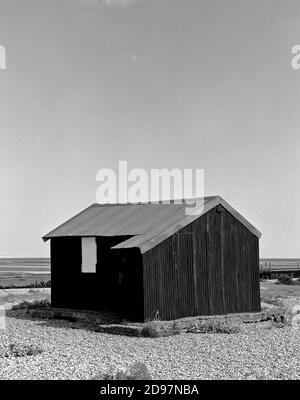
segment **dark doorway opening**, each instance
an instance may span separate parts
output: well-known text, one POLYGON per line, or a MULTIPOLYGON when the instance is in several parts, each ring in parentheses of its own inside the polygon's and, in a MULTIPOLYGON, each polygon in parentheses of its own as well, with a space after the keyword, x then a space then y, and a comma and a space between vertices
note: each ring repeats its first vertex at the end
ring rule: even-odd
POLYGON ((118 313, 122 319, 142 319, 143 305, 142 258, 139 249, 112 249, 112 247, 128 239, 129 236, 116 237, 97 237, 97 249, 96 284, 100 308, 104 311, 112 311, 118 313))

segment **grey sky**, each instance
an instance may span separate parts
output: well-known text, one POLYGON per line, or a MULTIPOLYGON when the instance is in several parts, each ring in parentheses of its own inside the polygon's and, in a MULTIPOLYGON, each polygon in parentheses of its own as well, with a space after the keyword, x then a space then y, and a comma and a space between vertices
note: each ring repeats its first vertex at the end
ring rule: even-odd
POLYGON ((135 1, 91 0, 0 0, 0 44, 7 48, 7 71, 0 71, 0 180, 1 184, 0 215, 0 253, 13 256, 47 256, 49 248, 40 241, 42 235, 95 200, 97 185, 95 178, 99 168, 117 168, 118 160, 128 160, 129 168, 205 168, 206 194, 220 194, 262 232, 261 255, 267 257, 300 257, 300 222, 299 207, 300 185, 299 137, 300 115, 300 72, 291 68, 291 48, 300 42, 300 1, 234 0, 139 0, 135 1))

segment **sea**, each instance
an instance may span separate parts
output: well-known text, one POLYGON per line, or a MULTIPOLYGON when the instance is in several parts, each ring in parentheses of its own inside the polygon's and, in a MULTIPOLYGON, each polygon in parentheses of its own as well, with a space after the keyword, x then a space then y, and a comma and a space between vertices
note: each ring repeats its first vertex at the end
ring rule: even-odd
POLYGON ((42 274, 50 274, 50 258, 12 258, 0 257, 0 273, 15 272, 31 273, 42 274))

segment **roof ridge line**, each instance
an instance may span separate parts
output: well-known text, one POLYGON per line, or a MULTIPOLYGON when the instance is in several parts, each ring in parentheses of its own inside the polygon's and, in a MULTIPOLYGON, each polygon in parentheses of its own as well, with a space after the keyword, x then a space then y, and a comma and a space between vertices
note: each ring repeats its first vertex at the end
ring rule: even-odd
POLYGON ((176 205, 181 203, 177 203, 175 202, 180 202, 184 203, 188 201, 197 200, 213 199, 220 198, 220 196, 218 195, 212 195, 210 196, 196 197, 192 197, 176 199, 155 200, 151 200, 143 202, 139 202, 109 203, 94 203, 90 206, 92 207, 103 206, 120 206, 141 205, 149 205, 174 204, 176 205))

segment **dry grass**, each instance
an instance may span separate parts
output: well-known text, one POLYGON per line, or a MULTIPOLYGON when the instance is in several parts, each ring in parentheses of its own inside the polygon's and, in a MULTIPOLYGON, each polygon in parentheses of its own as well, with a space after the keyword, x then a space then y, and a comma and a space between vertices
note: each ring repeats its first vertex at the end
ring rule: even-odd
POLYGON ((222 321, 215 319, 217 320, 198 321, 190 328, 189 328, 187 332, 190 333, 200 333, 204 334, 209 333, 216 333, 233 334, 240 333, 241 331, 241 326, 237 324, 234 324, 222 321))
POLYGON ((300 297, 300 285, 292 285, 276 284, 276 283, 275 279, 271 281, 265 281, 261 282, 261 301, 264 302, 269 302, 265 300, 270 298, 277 299, 281 299, 293 297, 295 298, 300 297))
POLYGON ((105 372, 101 371, 95 375, 90 378, 93 380, 152 380, 152 377, 150 373, 146 364, 140 362, 136 362, 126 369, 114 369, 112 368, 105 372))
POLYGON ((36 274, 20 272, 15 272, 11 271, 13 272, 0 272, 0 289, 10 288, 15 287, 20 287, 24 288, 27 287, 31 287, 37 283, 35 282, 41 283, 50 281, 50 274, 36 274))
POLYGON ((32 290, 25 291, 22 289, 14 289, 10 290, 0 290, 0 305, 2 305, 8 303, 17 303, 28 302, 39 301, 44 299, 50 301, 50 290, 45 291, 45 290, 32 290))
POLYGON ((4 357, 13 357, 17 358, 21 357, 34 356, 43 353, 44 350, 41 348, 32 344, 14 343, 10 343, 7 350, 4 354, 4 357))
POLYGON ((147 337, 153 338, 158 337, 171 336, 180 334, 182 329, 180 321, 175 321, 172 323, 167 322, 169 321, 164 321, 154 320, 145 324, 144 328, 142 330, 142 336, 147 337))

